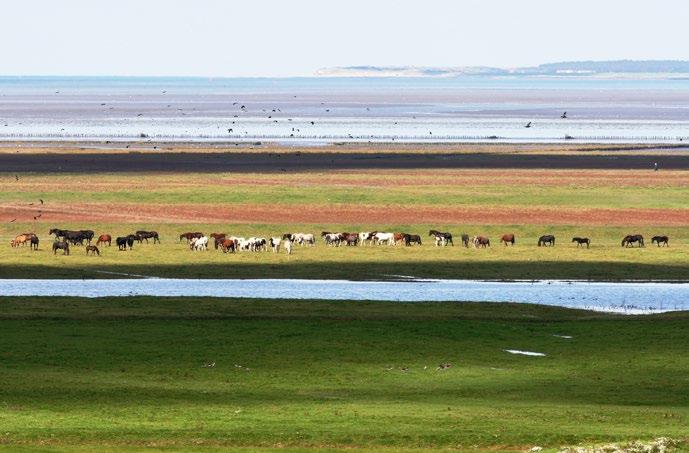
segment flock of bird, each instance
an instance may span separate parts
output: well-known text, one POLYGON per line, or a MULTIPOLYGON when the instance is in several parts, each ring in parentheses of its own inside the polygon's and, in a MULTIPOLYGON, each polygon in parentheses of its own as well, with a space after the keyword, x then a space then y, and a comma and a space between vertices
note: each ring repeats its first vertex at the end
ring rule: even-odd
MULTIPOLYGON (((561 119, 566 119, 568 118, 567 113, 565 110, 560 116, 561 119)), ((531 121, 530 121, 523 127, 527 128, 531 128, 532 127, 534 123, 531 121)))

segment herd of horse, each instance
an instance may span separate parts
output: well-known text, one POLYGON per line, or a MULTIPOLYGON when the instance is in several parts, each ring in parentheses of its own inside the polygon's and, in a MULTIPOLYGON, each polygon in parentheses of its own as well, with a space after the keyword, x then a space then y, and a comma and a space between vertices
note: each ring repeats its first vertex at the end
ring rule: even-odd
MULTIPOLYGON (((185 240, 192 251, 207 250, 211 238, 215 249, 228 253, 247 251, 265 251, 269 249, 278 254, 282 248, 286 253, 291 254, 293 245, 312 246, 316 245, 316 236, 311 233, 285 233, 281 236, 268 238, 258 237, 240 237, 222 233, 213 233, 207 236, 200 232, 186 232, 179 235, 179 241, 185 240)), ((325 245, 334 247, 347 246, 393 246, 401 244, 409 247, 422 244, 421 235, 402 232, 382 232, 378 231, 360 232, 336 232, 322 231, 320 236, 325 245)), ((100 255, 99 246, 111 246, 113 240, 111 234, 101 234, 97 239, 95 245, 91 243, 96 234, 91 230, 69 230, 54 228, 49 230, 49 236, 54 235, 52 250, 55 255, 59 249, 66 255, 70 255, 70 246, 85 246, 86 254, 100 255)), ((120 251, 132 250, 134 244, 146 242, 160 243, 159 234, 155 231, 139 230, 132 234, 115 238, 115 243, 120 251)), ((491 245, 490 238, 481 235, 471 236, 463 232, 460 236, 463 247, 485 248, 491 245)), ((11 247, 30 245, 31 250, 38 250, 39 238, 35 233, 22 233, 10 241, 11 247)), ((427 235, 432 238, 436 247, 454 246, 453 235, 449 232, 443 232, 436 230, 430 230, 427 235)), ((639 233, 624 236, 621 243, 622 247, 645 246, 644 237, 639 233)), ((555 247, 555 236, 550 233, 539 237, 537 247, 555 247)), ((665 235, 652 236, 651 243, 660 246, 669 246, 669 237, 665 235)), ((515 246, 516 234, 508 233, 500 237, 500 244, 515 246)), ((570 243, 576 243, 577 247, 590 247, 591 241, 588 237, 573 237, 570 243)))

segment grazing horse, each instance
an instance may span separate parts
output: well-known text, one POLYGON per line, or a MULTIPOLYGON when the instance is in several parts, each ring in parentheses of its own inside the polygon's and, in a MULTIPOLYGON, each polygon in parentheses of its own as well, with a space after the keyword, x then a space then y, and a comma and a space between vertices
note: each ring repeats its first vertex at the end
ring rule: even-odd
POLYGON ((68 255, 70 254, 69 247, 69 243, 65 241, 55 241, 52 246, 52 249, 54 253, 54 255, 56 254, 57 250, 63 250, 63 255, 68 255))
POLYGON ((26 233, 17 236, 12 240, 10 241, 11 247, 17 247, 20 245, 24 245, 28 242, 32 239, 30 238, 34 236, 33 233, 26 233))
POLYGON ((210 237, 214 239, 214 249, 217 250, 220 248, 222 241, 226 239, 227 236, 226 233, 212 233, 211 232, 210 237))
POLYGON ((638 243, 639 247, 644 247, 645 245, 643 236, 639 234, 634 234, 636 235, 628 235, 624 237, 621 243, 622 247, 629 247, 633 246, 633 243, 638 243))
POLYGON ((429 236, 434 236, 436 240, 436 246, 441 245, 445 246, 445 245, 449 244, 453 246, 454 245, 453 241, 453 237, 451 233, 447 232, 440 232, 436 230, 429 230, 429 236))
POLYGON ((88 256, 90 252, 92 255, 96 255, 100 256, 100 253, 98 247, 94 245, 87 245, 85 249, 86 251, 86 255, 88 256))
POLYGON ((65 241, 69 242, 73 245, 84 245, 84 241, 87 240, 88 242, 88 234, 83 231, 64 231, 63 237, 65 241))
POLYGON ((665 246, 669 246, 669 237, 667 236, 656 236, 652 237, 652 244, 656 242, 658 247, 660 247, 662 243, 665 246))
POLYGON ((544 235, 540 237, 538 241, 538 245, 539 247, 544 246, 554 246, 555 244, 555 237, 552 235, 544 235))
POLYGON ((282 241, 282 239, 278 237, 271 237, 269 240, 269 244, 274 254, 275 253, 279 253, 280 249, 280 245, 282 241))
POLYGON ((140 230, 135 232, 135 234, 139 243, 142 243, 143 239, 144 241, 145 239, 148 244, 148 239, 153 239, 153 243, 160 243, 159 234, 155 231, 148 231, 140 230))
POLYGON ((206 250, 207 250, 207 247, 209 238, 205 236, 203 236, 199 238, 196 238, 190 242, 190 249, 195 251, 206 250))
POLYGON ((503 234, 500 240, 506 247, 508 244, 508 243, 512 245, 512 247, 515 243, 515 235, 513 234, 503 234))
POLYGON ((404 242, 405 246, 410 246, 415 244, 420 245, 422 245, 421 237, 419 235, 405 234, 404 238, 404 242))
POLYGON ((473 239, 473 243, 475 248, 483 247, 482 248, 490 247, 490 239, 486 237, 482 236, 475 236, 473 239))
POLYGON ((39 239, 38 236, 34 235, 30 237, 30 246, 31 250, 38 250, 39 243, 39 239))
POLYGON ((116 246, 117 244, 119 250, 122 251, 126 251, 128 246, 130 251, 131 250, 132 250, 135 239, 136 241, 136 236, 134 235, 127 235, 129 236, 121 237, 117 237, 116 240, 116 246))
POLYGON ((108 246, 111 246, 112 238, 112 236, 108 234, 102 234, 102 236, 101 234, 97 240, 96 245, 97 246, 107 243, 108 246))
POLYGON ((393 233, 393 242, 396 246, 398 243, 402 243, 405 239, 405 235, 406 237, 407 233, 399 232, 395 232, 397 233, 393 233))
POLYGON ((470 238, 468 234, 464 233, 462 233, 461 236, 461 240, 464 247, 468 248, 469 246, 470 238))
POLYGON ((196 239, 200 238, 204 236, 203 233, 199 232, 188 232, 181 234, 179 238, 180 243, 182 239, 186 239, 187 243, 191 243, 192 239, 196 239))
POLYGON ((223 239, 220 244, 220 247, 224 253, 230 252, 233 253, 236 251, 237 245, 237 241, 232 239, 223 239))
POLYGON ((588 249, 590 246, 590 239, 586 237, 582 238, 583 237, 573 237, 571 243, 575 242, 577 243, 577 247, 583 246, 585 244, 588 249))

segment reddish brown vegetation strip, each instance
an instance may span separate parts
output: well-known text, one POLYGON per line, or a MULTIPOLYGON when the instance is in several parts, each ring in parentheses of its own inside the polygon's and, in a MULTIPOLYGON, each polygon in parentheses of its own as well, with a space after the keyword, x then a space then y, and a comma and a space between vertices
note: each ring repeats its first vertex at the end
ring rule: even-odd
MULTIPOLYGON (((403 224, 554 224, 567 225, 656 226, 680 226, 689 224, 689 209, 585 209, 563 208, 521 208, 511 207, 499 208, 419 206, 415 207, 336 205, 271 206, 267 205, 195 205, 70 203, 69 207, 44 207, 41 223, 49 223, 77 221, 81 222, 166 223, 277 223, 386 225, 403 224)), ((16 219, 21 222, 31 221, 34 211, 26 207, 6 204, 0 206, 0 221, 7 222, 16 219)))

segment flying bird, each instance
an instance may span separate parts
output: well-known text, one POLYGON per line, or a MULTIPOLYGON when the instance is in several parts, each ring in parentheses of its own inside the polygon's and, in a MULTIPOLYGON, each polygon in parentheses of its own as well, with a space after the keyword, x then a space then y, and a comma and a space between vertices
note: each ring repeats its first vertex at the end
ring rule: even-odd
POLYGON ((523 127, 527 128, 531 128, 532 126, 532 122, 529 122, 523 127))
POLYGON ((560 118, 565 119, 567 119, 567 112, 565 111, 560 117, 560 118))

